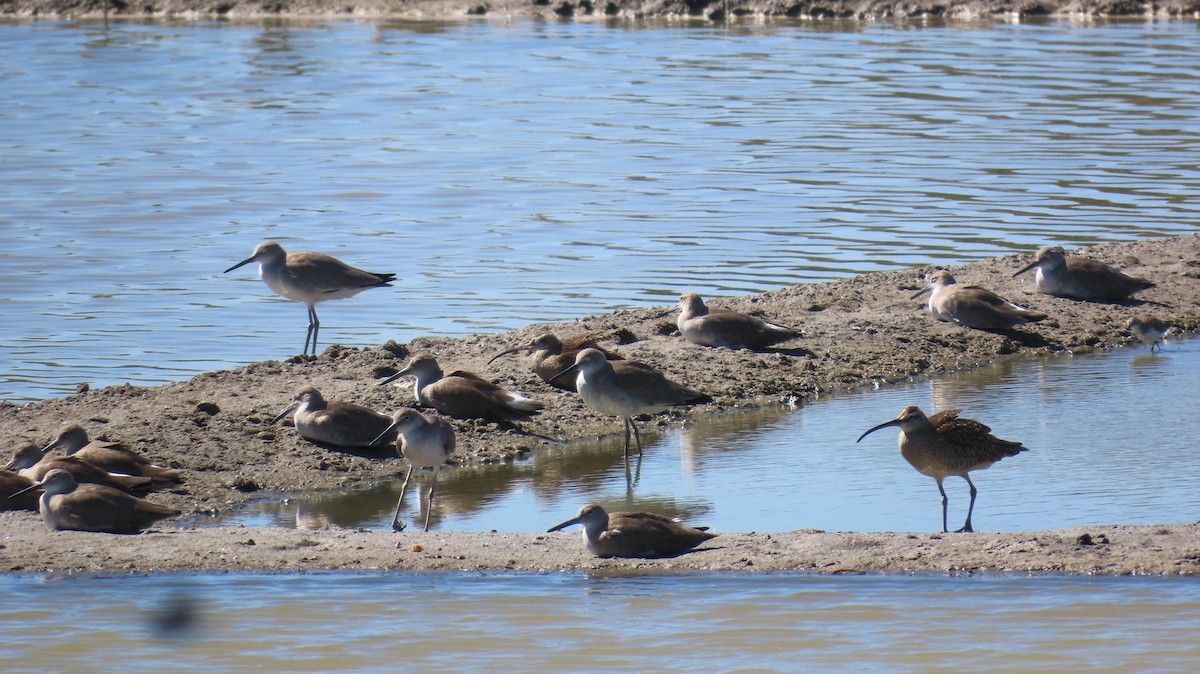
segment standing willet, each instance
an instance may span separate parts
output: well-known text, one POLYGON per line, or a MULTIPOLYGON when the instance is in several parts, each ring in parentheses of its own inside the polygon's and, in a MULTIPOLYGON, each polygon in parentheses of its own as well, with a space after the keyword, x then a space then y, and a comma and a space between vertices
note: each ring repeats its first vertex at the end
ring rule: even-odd
POLYGON ((1014 277, 1037 267, 1036 284, 1039 291, 1046 294, 1092 301, 1115 301, 1128 300, 1132 294, 1156 286, 1152 281, 1130 276, 1098 260, 1076 256, 1067 257, 1063 248, 1046 246, 1037 251, 1033 262, 1014 273, 1014 277))
POLYGON ((1161 352, 1161 340, 1170 332, 1173 327, 1171 323, 1152 316, 1131 317, 1127 322, 1126 328, 1137 338, 1144 343, 1149 344, 1153 353, 1156 345, 1161 352))
POLYGON ((695 528, 681 524, 678 520, 647 512, 619 512, 608 514, 600 505, 588 504, 582 508, 577 516, 550 528, 547 532, 554 532, 579 523, 583 528, 583 536, 589 551, 600 557, 628 557, 637 558, 674 556, 688 551, 718 535, 707 532, 707 527, 695 528))
POLYGON ((79 484, 67 471, 56 469, 48 472, 42 480, 24 491, 30 491, 39 487, 44 491, 39 502, 39 510, 48 528, 52 530, 73 530, 118 533, 137 533, 162 519, 180 515, 181 511, 130 495, 117 489, 97 484, 79 484))
POLYGON ((362 447, 381 446, 392 441, 395 436, 387 432, 393 420, 385 415, 352 403, 342 402, 327 402, 316 388, 306 386, 296 393, 292 402, 279 413, 270 423, 276 423, 294 410, 293 418, 297 434, 310 441, 341 447, 362 447))
POLYGON ((633 420, 634 416, 661 412, 673 406, 681 406, 712 401, 711 397, 687 388, 669 379, 653 368, 643 363, 627 360, 609 362, 601 351, 594 349, 585 349, 578 354, 574 364, 562 373, 576 372, 576 389, 586 404, 601 414, 622 417, 625 428, 624 451, 626 458, 628 454, 631 428, 640 455, 642 451, 639 432, 633 420))
POLYGON ((77 456, 66 456, 46 454, 44 450, 32 444, 26 444, 20 448, 6 466, 7 470, 15 470, 24 477, 34 482, 40 481, 49 470, 60 469, 71 473, 77 482, 100 484, 120 489, 127 492, 151 490, 153 481, 151 477, 138 476, 116 473, 111 473, 96 467, 77 456))
POLYGON ((455 371, 445 375, 434 357, 427 355, 419 355, 413 357, 402 370, 380 382, 382 386, 402 377, 410 376, 415 379, 414 394, 419 405, 433 408, 450 417, 462 419, 478 418, 492 421, 504 426, 519 428, 513 421, 528 419, 545 405, 517 392, 505 389, 470 372, 455 371))
POLYGON ((680 311, 677 321, 677 327, 684 338, 691 343, 705 346, 735 349, 763 350, 781 342, 799 337, 802 333, 798 330, 774 324, 752 316, 728 310, 708 308, 698 294, 689 292, 681 295, 678 304, 680 311))
POLYGON ((35 481, 10 470, 0 470, 0 511, 17 510, 28 510, 36 512, 39 508, 38 500, 40 495, 31 487, 36 487, 35 481))
POLYGON ((621 360, 620 356, 604 350, 596 342, 598 336, 590 332, 561 340, 553 334, 547 332, 539 336, 527 345, 506 350, 493 356, 489 361, 489 365, 500 357, 513 353, 524 351, 530 354, 535 374, 548 384, 564 390, 575 391, 575 378, 568 376, 557 376, 573 364, 579 351, 585 348, 595 348, 601 350, 609 360, 621 360))
POLYGON ((76 456, 90 464, 107 472, 151 478, 155 486, 166 486, 184 481, 180 471, 153 464, 146 458, 119 442, 91 441, 84 429, 76 424, 68 423, 63 425, 54 441, 41 450, 46 453, 57 448, 69 456, 76 456))
POLYGON ((398 454, 409 463, 391 527, 396 531, 401 531, 406 527, 400 520, 400 514, 409 481, 415 467, 431 468, 433 472, 424 520, 424 530, 429 531, 429 521, 439 470, 455 449, 455 436, 453 428, 445 419, 431 415, 425 415, 408 408, 402 408, 395 413, 388 431, 397 430, 396 450, 398 454))
POLYGON ((947 498, 943 485, 944 478, 951 475, 962 476, 970 487, 970 503, 965 524, 960 533, 973 531, 971 520, 977 491, 969 476, 970 471, 988 468, 995 462, 1027 450, 1021 443, 999 439, 992 435, 989 427, 975 420, 957 418, 960 410, 946 410, 928 417, 915 405, 903 409, 895 419, 870 428, 858 438, 857 443, 871 433, 886 427, 900 427, 899 446, 901 455, 919 472, 936 480, 940 494, 943 513, 943 532, 947 531, 947 498))
POLYGON ((914 300, 929 291, 928 310, 933 316, 941 321, 957 323, 966 327, 984 330, 1010 330, 1016 326, 1045 319, 1046 314, 1029 310, 1007 301, 990 290, 974 285, 958 285, 955 279, 947 270, 937 270, 929 276, 929 285, 912 296, 914 300))
POLYGON ((260 276, 274 292, 288 299, 305 303, 308 309, 309 322, 303 354, 308 355, 310 341, 312 346, 312 355, 316 355, 317 338, 320 325, 315 306, 317 302, 351 297, 368 288, 387 285, 395 279, 395 274, 369 272, 352 267, 328 255, 312 252, 287 252, 276 242, 266 241, 259 244, 250 257, 226 269, 225 273, 255 261, 260 263, 260 276))

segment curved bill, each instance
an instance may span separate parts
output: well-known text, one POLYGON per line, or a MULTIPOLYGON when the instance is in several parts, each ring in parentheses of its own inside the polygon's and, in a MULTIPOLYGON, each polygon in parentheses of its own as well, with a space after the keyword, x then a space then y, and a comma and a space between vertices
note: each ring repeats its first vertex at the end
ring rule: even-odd
POLYGON ((528 351, 529 347, 527 346, 523 346, 521 347, 517 347, 503 351, 497 354, 490 359, 487 363, 489 365, 496 360, 503 356, 522 351, 528 351))
POLYGON ((897 418, 892 420, 879 424, 869 429, 860 435, 856 442, 859 442, 868 435, 874 432, 888 427, 897 426, 900 422, 897 418))

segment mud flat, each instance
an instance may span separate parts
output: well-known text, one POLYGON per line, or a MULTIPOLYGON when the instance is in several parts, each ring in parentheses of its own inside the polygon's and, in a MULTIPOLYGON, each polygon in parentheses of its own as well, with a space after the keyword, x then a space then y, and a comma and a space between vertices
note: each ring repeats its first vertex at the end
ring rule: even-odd
MULTIPOLYGON (((595 416, 576 396, 544 385, 520 356, 486 363, 497 352, 526 343, 546 328, 562 335, 593 331, 625 356, 648 362, 677 380, 714 397, 714 402, 641 422, 670 424, 701 415, 804 402, 821 393, 895 383, 1000 361, 1062 356, 1130 345, 1124 322, 1133 314, 1150 313, 1173 320, 1181 334, 1194 333, 1200 322, 1200 236, 1182 236, 1092 247, 1084 252, 1159 283, 1128 305, 1086 303, 1037 294, 1030 275, 1010 277, 1032 258, 1008 255, 949 269, 961 283, 978 283, 1051 318, 1018 333, 992 334, 934 321, 912 296, 930 267, 873 274, 711 302, 804 329, 804 337, 771 354, 691 346, 673 333, 675 310, 664 306, 612 312, 567 323, 452 339, 430 337, 366 348, 330 346, 317 358, 261 362, 152 388, 121 385, 23 405, 0 403, 0 436, 10 449, 25 440, 46 444, 64 421, 80 422, 94 437, 123 441, 159 463, 186 471, 186 485, 151 497, 196 516, 233 509, 272 492, 360 487, 402 475, 402 462, 385 452, 356 454, 321 447, 298 438, 290 426, 269 424, 298 388, 315 385, 330 400, 348 400, 385 412, 413 403, 411 386, 378 387, 376 381, 399 370, 412 353, 431 353, 449 370, 466 368, 544 401, 547 408, 524 429, 563 442, 620 433, 620 420, 595 416)), ((47 531, 34 513, 2 513, 0 570, 483 568, 644 568, 641 562, 596 562, 573 535, 419 533, 183 527, 167 523, 149 534, 126 536, 47 531), (481 554, 492 546, 504 554, 481 554)), ((1200 546, 1195 525, 1095 528, 1037 533, 942 535, 804 533, 723 535, 706 551, 643 564, 663 569, 787 569, 832 572, 1003 570, 1117 573, 1193 573, 1200 546), (1087 533, 1094 544, 1078 542, 1087 533)), ((485 422, 457 421, 457 464, 508 462, 553 443, 485 422)))

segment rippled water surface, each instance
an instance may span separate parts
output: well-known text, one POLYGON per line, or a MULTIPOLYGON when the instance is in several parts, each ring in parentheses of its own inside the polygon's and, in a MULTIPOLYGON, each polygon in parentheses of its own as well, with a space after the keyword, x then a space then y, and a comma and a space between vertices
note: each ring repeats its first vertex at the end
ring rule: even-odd
POLYGON ((48 22, 0 24, 1 161, 0 266, 0 399, 25 400, 70 393, 78 382, 151 384, 215 368, 295 354, 303 343, 304 309, 272 295, 249 267, 221 275, 263 238, 336 255, 366 269, 400 273, 398 286, 321 306, 323 343, 371 344, 429 334, 461 334, 578 317, 622 306, 670 303, 681 289, 722 296, 930 262, 953 263, 1055 243, 1074 245, 1196 231, 1200 182, 1200 82, 1195 67, 1195 23, 989 24, 951 28, 768 23, 690 26, 541 22, 422 24, 341 21, 100 25, 48 22))
POLYGON ((5 626, 6 671, 400 671, 791 671, 806 666, 825 671, 1190 671, 1200 656, 1200 584, 1184 578, 832 578, 793 576, 707 576, 612 578, 572 575, 271 575, 221 574, 140 578, 64 578, 0 577, 6 601, 0 604, 0 625, 5 626), (163 631, 162 617, 192 616, 187 629, 163 631))

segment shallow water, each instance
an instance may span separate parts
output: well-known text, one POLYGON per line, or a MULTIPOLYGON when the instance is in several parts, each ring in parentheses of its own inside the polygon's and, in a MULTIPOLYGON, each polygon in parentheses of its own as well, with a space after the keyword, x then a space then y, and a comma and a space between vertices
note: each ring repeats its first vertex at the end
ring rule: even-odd
MULTIPOLYGON (((794 410, 782 408, 704 419, 644 435, 645 457, 631 463, 631 482, 627 482, 620 437, 537 450, 532 458, 505 465, 442 470, 431 523, 432 529, 479 531, 540 531, 575 514, 582 503, 598 502, 610 510, 652 510, 711 526, 717 531, 788 531, 811 528, 839 531, 940 531, 939 497, 934 481, 917 473, 898 455, 896 429, 884 429, 855 444, 858 435, 913 403, 928 412, 961 407, 963 416, 986 422, 997 436, 1023 442, 1030 450, 972 474, 979 493, 973 524, 977 530, 1016 531, 1111 523, 1138 524, 1194 521, 1200 514, 1194 441, 1200 421, 1186 410, 1200 409, 1200 341, 1171 341, 1161 354, 1139 348, 983 368, 909 385, 823 399, 794 410)), ((287 495, 257 502, 219 523, 311 527, 331 525, 388 529, 399 493, 402 465, 395 459, 398 477, 363 491, 287 495)), ((962 526, 969 498, 964 480, 947 478, 951 529, 962 526)), ((411 485, 402 519, 420 522, 424 512, 411 485)), ((414 478, 425 493, 431 473, 414 478)))
POLYGON ((825 671, 1189 671, 1200 656, 1200 584, 1189 579, 1020 577, 914 578, 711 575, 619 578, 556 574, 290 575, 213 574, 107 578, 1 577, 0 625, 5 625, 7 671, 333 671, 566 671, 791 671, 806 665, 825 671), (190 607, 188 629, 163 632, 161 617, 181 614, 180 606, 190 607))
POLYGON ((624 306, 671 303, 682 289, 722 296, 926 263, 949 264, 1056 243, 1067 246, 1196 231, 1200 182, 1200 94, 1194 56, 1196 23, 998 24, 937 27, 774 22, 695 26, 521 21, 424 24, 355 22, 147 23, 0 22, 1 127, 0 220, 0 303, 7 323, 0 339, 0 399, 23 401, 73 392, 77 382, 155 384, 207 370, 295 354, 303 343, 304 309, 272 295, 249 267, 220 274, 264 239, 336 255, 369 270, 399 272, 398 286, 323 305, 321 343, 365 345, 571 319, 624 306))

